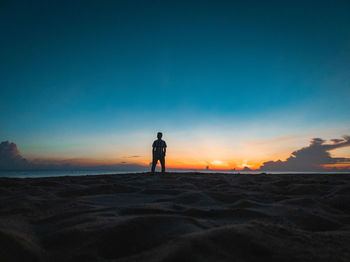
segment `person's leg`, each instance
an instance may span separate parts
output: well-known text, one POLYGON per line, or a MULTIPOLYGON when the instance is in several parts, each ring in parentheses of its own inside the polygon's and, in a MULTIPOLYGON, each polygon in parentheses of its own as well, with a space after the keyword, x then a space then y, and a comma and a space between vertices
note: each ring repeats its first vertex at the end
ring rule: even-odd
POLYGON ((162 171, 163 174, 165 171, 165 157, 161 157, 160 159, 162 171))
POLYGON ((152 165, 152 170, 151 168, 153 174, 155 172, 155 168, 158 161, 157 158, 153 158, 152 165))

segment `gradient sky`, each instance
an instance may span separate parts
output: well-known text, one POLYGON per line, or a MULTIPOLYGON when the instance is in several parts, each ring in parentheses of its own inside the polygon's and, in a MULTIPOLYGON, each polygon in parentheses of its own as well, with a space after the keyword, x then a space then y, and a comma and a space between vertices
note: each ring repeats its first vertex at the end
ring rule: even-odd
MULTIPOLYGON (((30 159, 72 159, 76 161, 112 163, 122 162, 148 164, 151 159, 150 147, 158 131, 163 131, 168 147, 168 164, 174 167, 196 167, 203 168, 207 165, 218 168, 257 167, 264 161, 286 159, 292 151, 307 145, 312 137, 334 138, 350 134, 350 1, 244 1, 240 3, 233 1, 11 1, 0 2, 0 139, 15 142, 24 156, 30 159)), ((350 157, 350 148, 343 148, 331 154, 350 157)))

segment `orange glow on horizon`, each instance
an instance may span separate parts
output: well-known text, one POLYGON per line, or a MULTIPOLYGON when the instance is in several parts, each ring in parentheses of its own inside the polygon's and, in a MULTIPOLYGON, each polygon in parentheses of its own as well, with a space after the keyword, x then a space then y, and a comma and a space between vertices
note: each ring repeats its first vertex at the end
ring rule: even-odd
MULTIPOLYGON (((166 167, 169 169, 178 169, 201 170, 206 170, 231 171, 233 170, 240 171, 247 167, 252 170, 257 170, 264 164, 262 163, 269 160, 256 161, 252 161, 245 159, 232 161, 226 160, 219 160, 217 159, 209 161, 183 158, 178 159, 174 158, 166 158, 166 167)), ((149 157, 148 159, 140 157, 136 160, 131 158, 127 159, 123 158, 115 159, 117 158, 109 159, 71 158, 72 159, 55 158, 47 159, 33 160, 38 163, 57 164, 63 164, 67 163, 75 165, 83 166, 106 165, 119 165, 121 164, 130 165, 134 164, 149 167, 152 160, 149 157)), ((336 168, 339 169, 350 168, 350 162, 348 163, 334 164, 330 164, 322 165, 323 168, 328 169, 336 168)))
POLYGON ((230 171, 235 169, 236 170, 242 170, 246 167, 247 167, 253 170, 259 169, 263 162, 252 162, 242 161, 242 163, 223 161, 222 160, 204 161, 190 161, 180 160, 168 159, 170 160, 166 160, 166 164, 167 168, 178 169, 191 169, 206 170, 208 166, 209 171, 210 170, 219 170, 230 171))
MULTIPOLYGON (((237 160, 233 161, 227 160, 219 160, 217 159, 208 161, 204 160, 191 159, 181 158, 166 158, 166 167, 172 169, 191 169, 206 170, 208 166, 208 170, 225 170, 229 171, 234 169, 237 170, 242 170, 247 167, 253 170, 259 169, 264 161, 259 161, 237 160)), ((63 164, 67 163, 75 165, 87 166, 100 165, 112 165, 125 164, 130 165, 135 164, 148 167, 153 159, 149 158, 139 157, 137 158, 112 158, 108 159, 104 158, 103 159, 97 158, 47 158, 38 160, 36 159, 30 159, 33 161, 38 163, 57 164, 63 164)))
POLYGON ((322 165, 323 168, 328 169, 336 168, 339 169, 349 168, 350 170, 350 163, 340 163, 342 164, 338 163, 340 164, 330 164, 322 165))
MULTIPOLYGON (((174 169, 221 170, 242 170, 246 168, 253 170, 257 170, 267 161, 285 161, 294 151, 309 145, 309 138, 300 136, 289 136, 270 139, 241 140, 237 141, 228 139, 228 134, 208 134, 198 131, 195 136, 190 136, 186 133, 182 134, 178 134, 173 138, 170 133, 165 139, 168 146, 166 160, 166 167, 174 169)), ((39 154, 40 150, 24 155, 27 159, 38 163, 59 164, 69 164, 81 166, 108 165, 132 165, 134 164, 149 167, 152 160, 151 149, 151 144, 147 142, 140 145, 138 136, 142 136, 142 134, 138 134, 137 138, 128 139, 133 143, 125 145, 121 142, 102 145, 98 147, 94 147, 89 150, 68 149, 53 151, 51 158, 44 158, 49 155, 47 151, 43 151, 39 154)), ((332 151, 332 157, 350 157, 350 146, 332 151)), ((341 164, 324 165, 323 168, 346 168, 350 167, 350 162, 341 164)), ((149 141, 149 138, 145 138, 141 141, 149 141)))

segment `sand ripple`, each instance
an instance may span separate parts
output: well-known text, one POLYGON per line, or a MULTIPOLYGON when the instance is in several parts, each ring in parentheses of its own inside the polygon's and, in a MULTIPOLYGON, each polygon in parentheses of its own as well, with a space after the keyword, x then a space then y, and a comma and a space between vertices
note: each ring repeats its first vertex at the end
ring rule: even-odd
POLYGON ((263 261, 350 261, 350 175, 251 175, 177 174, 173 173, 164 176, 141 174, 25 179, 0 178, 0 261, 263 261))

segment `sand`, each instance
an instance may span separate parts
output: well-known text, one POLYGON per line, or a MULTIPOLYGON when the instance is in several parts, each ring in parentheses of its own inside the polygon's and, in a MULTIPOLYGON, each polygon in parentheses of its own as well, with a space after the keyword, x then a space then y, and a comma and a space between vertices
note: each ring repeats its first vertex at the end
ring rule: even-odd
POLYGON ((136 174, 21 179, 11 178, 0 178, 0 261, 7 261, 319 261, 350 261, 350 175, 321 174, 317 175, 240 175, 173 173, 162 175, 136 174))

